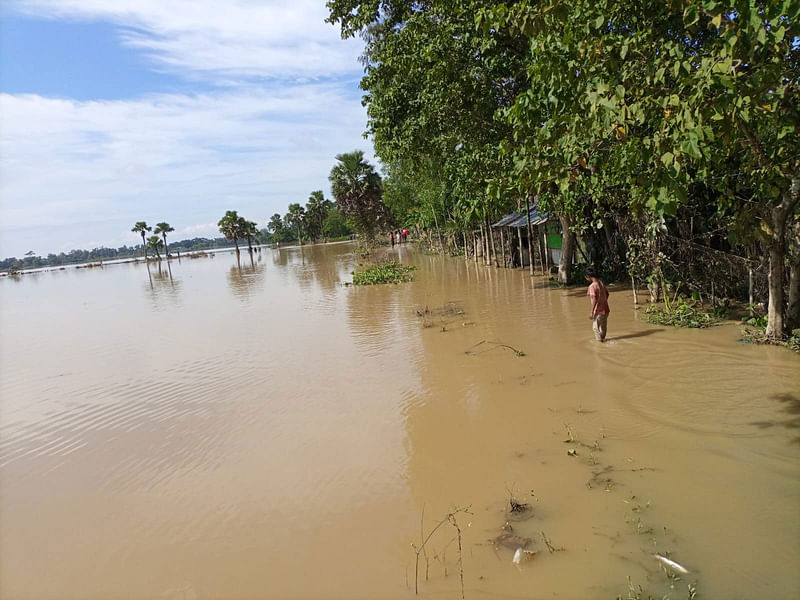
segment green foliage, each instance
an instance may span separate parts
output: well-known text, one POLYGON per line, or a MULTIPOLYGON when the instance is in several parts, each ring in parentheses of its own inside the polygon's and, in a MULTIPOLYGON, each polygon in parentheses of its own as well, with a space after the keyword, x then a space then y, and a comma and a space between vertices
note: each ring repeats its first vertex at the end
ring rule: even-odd
POLYGON ((680 296, 671 303, 667 301, 664 308, 653 305, 646 308, 646 317, 649 322, 655 324, 689 328, 705 328, 713 326, 719 323, 720 319, 718 315, 699 310, 694 302, 680 296))
POLYGON ((167 233, 173 232, 175 229, 165 222, 161 222, 156 225, 154 230, 154 234, 162 236, 163 242, 164 247, 166 250, 167 255, 169 255, 169 247, 167 241, 167 233))
POLYGON ((164 247, 164 243, 158 235, 154 235, 147 238, 146 243, 146 247, 155 251, 160 260, 159 250, 164 247))
POLYGON ((395 261, 391 262, 367 266, 363 266, 358 270, 353 272, 353 285, 371 285, 389 283, 401 283, 411 281, 412 277, 411 273, 416 270, 416 266, 411 266, 403 265, 395 261))
POLYGON ((338 207, 332 206, 328 211, 322 226, 322 234, 331 241, 335 241, 338 239, 348 239, 352 233, 352 231, 344 215, 338 207))
POLYGON ((288 205, 288 211, 284 218, 284 222, 287 228, 293 230, 296 234, 298 240, 302 244, 304 234, 305 236, 306 222, 306 215, 304 207, 297 203, 293 203, 288 205))
POLYGON ((370 240, 374 238, 376 232, 391 225, 391 214, 382 201, 382 193, 381 178, 371 165, 365 159, 362 151, 357 151, 336 155, 337 164, 332 168, 329 178, 332 188, 333 195, 339 207, 357 231, 370 240))
MULTIPOLYGON (((613 0, 577 0, 570 2, 500 2, 492 0, 328 0, 329 21, 340 25, 343 37, 361 36, 366 40, 364 89, 369 133, 393 183, 386 199, 399 218, 431 231, 472 231, 497 214, 518 207, 521 200, 538 196, 540 208, 556 213, 575 233, 597 232, 609 215, 629 215, 643 224, 633 237, 642 244, 630 252, 630 274, 638 281, 663 276, 656 241, 667 232, 667 223, 698 198, 706 212, 724 217, 725 236, 734 244, 766 243, 773 262, 786 259, 781 231, 800 211, 800 105, 800 4, 792 1, 703 0, 620 2, 613 0)), ((779 284, 769 293, 783 296, 779 284)))
POLYGON ((248 239, 248 243, 251 247, 253 238, 257 235, 259 231, 256 223, 248 220, 238 214, 238 212, 228 210, 218 224, 219 230, 224 235, 227 240, 232 240, 238 252, 238 239, 244 238, 248 239))

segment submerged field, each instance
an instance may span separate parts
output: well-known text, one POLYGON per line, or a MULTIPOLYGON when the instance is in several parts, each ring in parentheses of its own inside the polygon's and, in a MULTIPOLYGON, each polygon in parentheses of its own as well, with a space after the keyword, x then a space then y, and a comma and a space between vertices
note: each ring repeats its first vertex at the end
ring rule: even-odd
POLYGON ((699 598, 794 598, 800 588, 800 421, 800 358, 785 349, 738 344, 735 324, 697 332, 650 325, 633 309, 629 291, 611 289, 608 345, 594 343, 584 289, 552 290, 523 271, 500 270, 396 247, 399 262, 417 267, 409 284, 345 287, 356 264, 350 244, 274 250, 189 260, 41 273, 0 280, 0 362, 0 596, 13 598, 410 598, 415 594, 415 547, 451 511, 462 508, 420 550, 416 580, 421 597, 450 598, 467 598, 613 598, 641 585, 656 597, 686 598, 695 581, 699 598), (519 544, 538 555, 517 567, 511 560, 519 544), (690 573, 663 567, 656 553, 677 562, 690 573))

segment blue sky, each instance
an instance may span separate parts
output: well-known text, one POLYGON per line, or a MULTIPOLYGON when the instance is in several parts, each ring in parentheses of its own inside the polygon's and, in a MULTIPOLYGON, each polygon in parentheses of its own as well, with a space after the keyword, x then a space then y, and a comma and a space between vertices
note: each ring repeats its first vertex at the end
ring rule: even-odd
POLYGON ((284 213, 289 202, 305 202, 313 189, 329 190, 327 176, 338 153, 361 148, 372 158, 372 145, 362 137, 366 120, 358 85, 362 72, 357 59, 362 49, 359 40, 342 41, 335 27, 325 23, 324 1, 231 0, 222 4, 208 0, 5 0, 0 21, 0 257, 20 256, 31 249, 38 254, 138 242, 130 230, 135 221, 168 221, 176 230, 172 238, 219 235, 214 223, 230 208, 263 225, 274 212, 284 213))

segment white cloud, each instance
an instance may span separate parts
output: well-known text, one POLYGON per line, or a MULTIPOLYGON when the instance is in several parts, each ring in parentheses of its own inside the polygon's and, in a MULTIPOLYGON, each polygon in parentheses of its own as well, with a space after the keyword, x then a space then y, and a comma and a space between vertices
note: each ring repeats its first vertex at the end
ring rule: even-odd
POLYGON ((275 88, 239 88, 208 95, 160 95, 132 100, 82 102, 37 96, 0 94, 0 207, 0 256, 20 255, 32 247, 39 253, 89 246, 90 242, 113 246, 136 243, 137 238, 128 232, 135 220, 168 221, 176 230, 171 239, 202 234, 188 231, 189 224, 213 224, 230 208, 264 225, 273 212, 284 213, 289 202, 305 202, 311 190, 322 189, 329 195, 328 175, 338 153, 362 147, 371 156, 371 145, 361 137, 366 116, 350 85, 312 83, 275 88))
POLYGON ((229 0, 222 2, 207 0, 20 0, 12 0, 6 5, 20 12, 41 18, 109 21, 122 28, 123 43, 142 50, 164 69, 177 72, 185 76, 219 77, 306 77, 315 78, 357 73, 359 69, 357 58, 362 48, 358 40, 341 41, 337 27, 324 22, 328 14, 323 0, 229 0))
POLYGON ((0 95, 0 257, 19 255, 32 248, 41 253, 104 245, 135 244, 139 239, 128 231, 135 220, 168 221, 176 230, 171 239, 217 234, 215 222, 230 208, 263 225, 274 212, 284 213, 289 202, 304 202, 313 189, 329 190, 327 176, 337 153, 362 148, 371 157, 371 144, 360 136, 367 121, 356 86, 361 69, 357 59, 362 47, 359 40, 341 41, 337 28, 324 22, 327 12, 323 0, 229 0, 224 3, 200 0, 7 0, 2 9, 53 20, 109 22, 118 28, 120 42, 152 58, 154 68, 190 80, 203 79, 220 91, 197 94, 151 95, 116 101, 79 101, 30 95, 0 95))

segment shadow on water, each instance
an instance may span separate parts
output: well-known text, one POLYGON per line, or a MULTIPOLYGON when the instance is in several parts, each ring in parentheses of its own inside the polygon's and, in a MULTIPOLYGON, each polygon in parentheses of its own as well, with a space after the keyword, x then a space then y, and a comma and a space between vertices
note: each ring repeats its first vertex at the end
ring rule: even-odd
MULTIPOLYGON (((777 426, 789 429, 800 429, 800 398, 790 393, 770 395, 770 399, 778 401, 784 405, 782 412, 792 416, 788 419, 781 421, 776 420, 768 421, 751 422, 750 424, 761 429, 768 429, 777 426)), ((791 439, 791 443, 796 444, 800 444, 800 436, 791 439)))
POLYGON ((662 329, 650 329, 642 331, 620 336, 616 336, 608 339, 618 340, 638 338, 648 336, 660 332, 665 331, 662 329))

